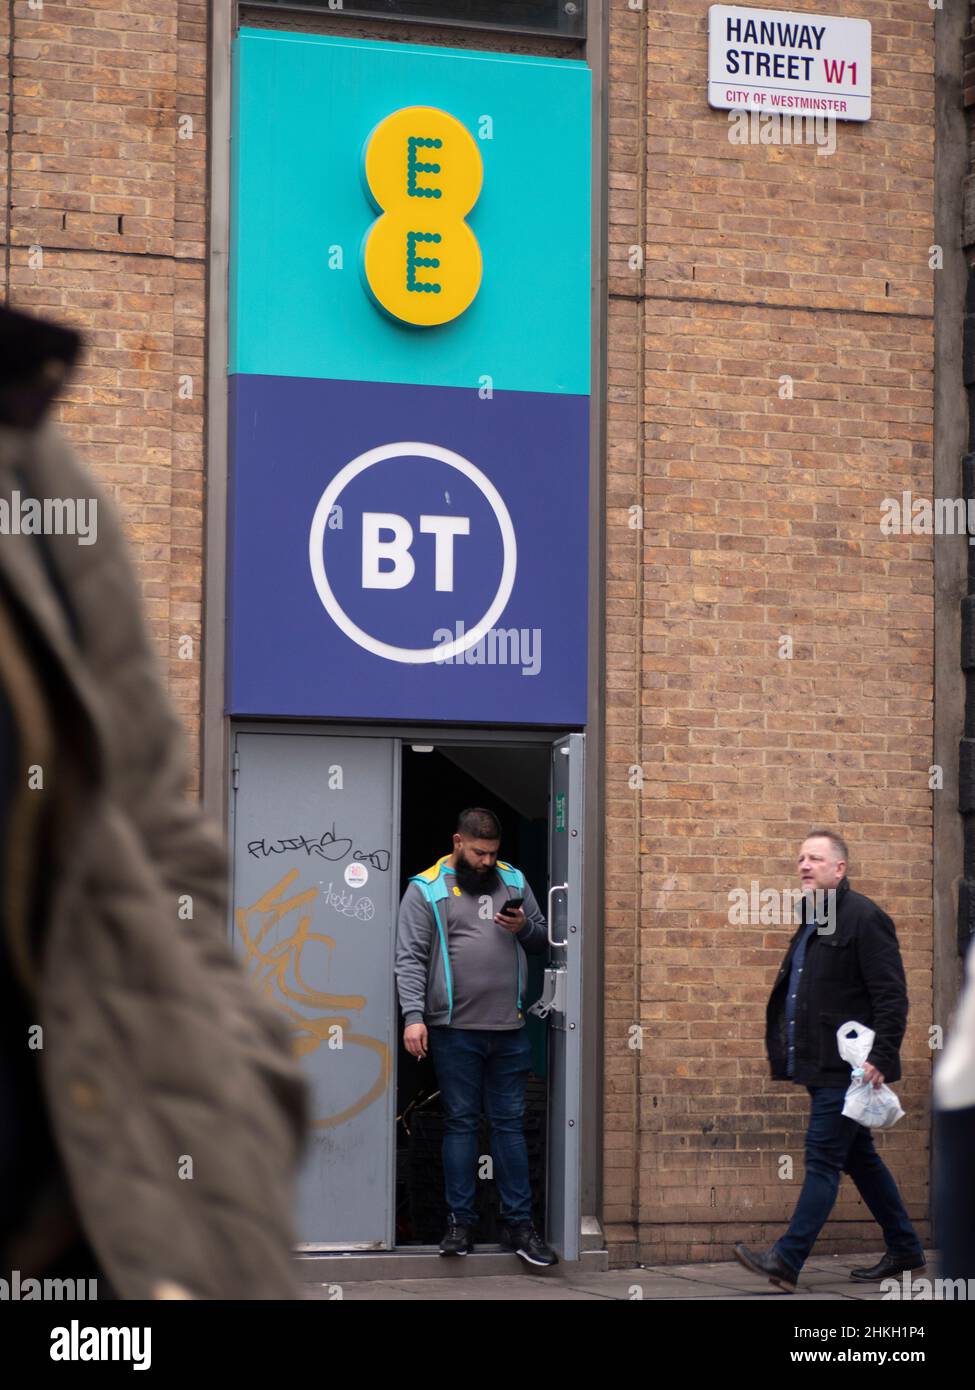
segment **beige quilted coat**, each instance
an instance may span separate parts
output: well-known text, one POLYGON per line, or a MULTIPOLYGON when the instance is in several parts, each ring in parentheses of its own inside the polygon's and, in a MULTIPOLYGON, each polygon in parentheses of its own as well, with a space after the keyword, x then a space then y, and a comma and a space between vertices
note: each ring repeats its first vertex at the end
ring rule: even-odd
POLYGON ((294 1296, 291 1260, 293 1183, 304 1121, 304 1088, 283 1020, 263 1002, 237 965, 227 942, 226 863, 221 838, 184 794, 186 775, 181 727, 169 703, 114 509, 51 424, 30 432, 0 426, 0 496, 98 498, 97 543, 82 546, 74 535, 45 536, 54 575, 46 574, 38 541, 30 536, 0 535, 0 584, 33 632, 29 662, 13 660, 9 641, 4 674, 28 763, 44 767, 43 791, 19 786, 7 851, 2 920, 11 956, 44 1032, 40 1071, 56 1141, 86 1235, 114 1288, 123 1298, 277 1298, 294 1296), (41 939, 31 913, 31 840, 50 891, 41 939), (77 622, 76 633, 57 594, 58 582, 77 622))

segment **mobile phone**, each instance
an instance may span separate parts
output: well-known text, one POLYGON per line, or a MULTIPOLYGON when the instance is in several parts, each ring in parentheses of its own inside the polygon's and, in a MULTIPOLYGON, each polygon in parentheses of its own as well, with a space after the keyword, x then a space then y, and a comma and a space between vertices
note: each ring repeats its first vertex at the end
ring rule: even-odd
POLYGON ((506 901, 501 908, 502 913, 506 913, 520 909, 524 901, 524 897, 515 897, 506 901))

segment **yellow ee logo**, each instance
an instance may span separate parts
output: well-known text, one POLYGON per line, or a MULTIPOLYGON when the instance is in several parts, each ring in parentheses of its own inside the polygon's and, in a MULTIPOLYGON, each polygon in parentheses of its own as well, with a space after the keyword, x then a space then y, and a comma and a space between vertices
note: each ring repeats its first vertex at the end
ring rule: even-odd
POLYGON ((401 322, 423 327, 446 323, 463 313, 477 296, 482 274, 482 257, 477 239, 465 220, 476 202, 484 180, 481 155, 473 136, 460 121, 441 109, 416 105, 392 113, 375 127, 364 150, 364 173, 369 192, 382 214, 369 229, 363 248, 363 271, 371 294, 382 308, 401 322))

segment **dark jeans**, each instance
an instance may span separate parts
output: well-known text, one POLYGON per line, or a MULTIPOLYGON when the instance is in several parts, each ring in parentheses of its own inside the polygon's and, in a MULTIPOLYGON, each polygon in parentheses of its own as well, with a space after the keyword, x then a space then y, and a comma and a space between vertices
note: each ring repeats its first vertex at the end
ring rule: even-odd
POLYGON ((533 1056, 526 1029, 484 1030, 433 1026, 428 1028, 430 1051, 442 1097, 445 1125, 442 1153, 447 1207, 460 1223, 475 1226, 475 1172, 478 1161, 478 1133, 482 1106, 491 1128, 491 1149, 502 1222, 514 1224, 531 1221, 531 1196, 527 1150, 523 1131, 526 1085, 533 1056))
POLYGON ((863 1200, 883 1231, 887 1251, 897 1257, 922 1257, 921 1245, 905 1210, 894 1179, 876 1151, 870 1130, 841 1114, 847 1087, 807 1087, 813 1100, 805 1147, 805 1179, 788 1231, 773 1247, 786 1265, 798 1275, 834 1205, 842 1171, 850 1174, 863 1200))

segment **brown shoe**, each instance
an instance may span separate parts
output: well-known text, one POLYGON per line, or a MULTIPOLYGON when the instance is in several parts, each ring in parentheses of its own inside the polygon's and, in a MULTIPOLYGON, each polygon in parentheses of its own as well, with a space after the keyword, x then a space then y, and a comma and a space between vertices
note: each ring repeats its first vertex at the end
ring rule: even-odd
POLYGON ((789 1293, 794 1293, 798 1276, 789 1269, 774 1251, 774 1247, 764 1252, 754 1252, 742 1243, 734 1245, 734 1254, 743 1265, 754 1273, 766 1276, 771 1284, 789 1293))

